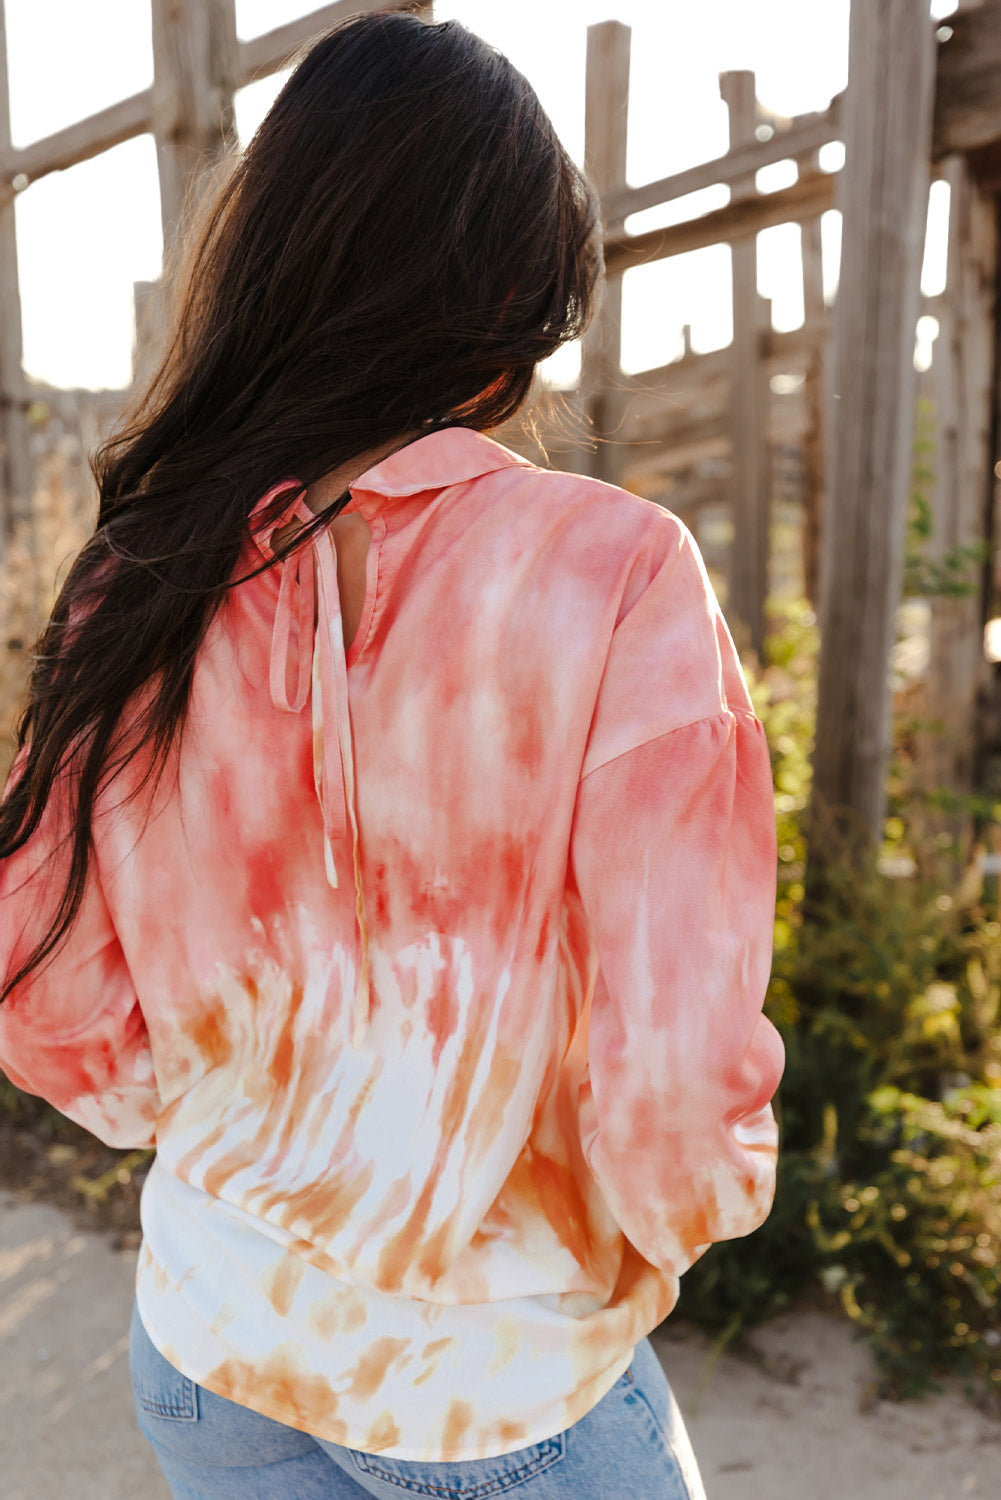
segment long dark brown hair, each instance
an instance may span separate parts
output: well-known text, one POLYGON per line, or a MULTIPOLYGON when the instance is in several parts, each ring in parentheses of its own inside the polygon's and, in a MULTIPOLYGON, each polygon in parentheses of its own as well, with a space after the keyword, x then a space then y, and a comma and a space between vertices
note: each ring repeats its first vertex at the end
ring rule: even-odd
MULTIPOLYGON (((71 926, 85 892, 96 798, 141 750, 156 778, 183 728, 198 647, 236 569, 254 505, 269 488, 292 475, 304 488, 365 452, 445 424, 488 430, 514 414, 529 392, 536 364, 586 326, 602 261, 595 194, 564 151, 531 86, 504 57, 453 20, 433 25, 403 14, 377 13, 348 21, 321 38, 299 62, 245 153, 233 157, 205 202, 181 260, 168 349, 152 379, 92 461, 101 499, 96 529, 70 571, 39 641, 17 740, 27 755, 0 809, 0 860, 14 854, 36 831, 57 779, 67 777, 72 813, 70 870, 49 930, 6 985, 0 1000, 53 952, 71 926)), ((347 503, 347 491, 288 545, 301 544, 347 503)))

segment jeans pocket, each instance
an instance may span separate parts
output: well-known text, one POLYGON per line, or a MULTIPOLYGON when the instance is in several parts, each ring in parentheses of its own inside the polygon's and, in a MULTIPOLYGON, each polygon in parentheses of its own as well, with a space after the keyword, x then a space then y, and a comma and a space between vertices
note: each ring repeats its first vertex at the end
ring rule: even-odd
POLYGON ((146 1331, 134 1305, 129 1333, 129 1367, 136 1405, 144 1414, 168 1421, 194 1422, 199 1421, 198 1392, 195 1383, 175 1368, 156 1348, 146 1331))
POLYGON ((433 1496, 440 1500, 449 1496, 457 1500, 485 1500, 520 1485, 558 1463, 565 1455, 565 1435, 561 1433, 534 1445, 492 1458, 444 1463, 406 1461, 350 1450, 353 1463, 361 1473, 412 1494, 433 1496))

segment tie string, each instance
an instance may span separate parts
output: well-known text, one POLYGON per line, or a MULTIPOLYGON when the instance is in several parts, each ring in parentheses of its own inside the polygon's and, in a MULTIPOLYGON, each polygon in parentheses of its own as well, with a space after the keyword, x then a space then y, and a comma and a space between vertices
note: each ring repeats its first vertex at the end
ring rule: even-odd
MULTIPOLYGON (((330 531, 322 528, 278 563, 281 575, 272 634, 269 669, 271 703, 281 711, 299 713, 311 695, 314 786, 321 814, 326 878, 333 889, 339 887, 336 846, 344 840, 350 828, 352 872, 355 887, 356 987, 351 1026, 351 1044, 358 1049, 364 1044, 371 1004, 367 927, 361 874, 352 727, 334 540, 330 531), (296 684, 290 697, 289 678, 296 684)), ((300 496, 273 525, 261 550, 272 557, 271 535, 293 515, 305 522, 314 519, 300 496)), ((254 515, 268 506, 289 483, 271 489, 255 508, 254 515)))

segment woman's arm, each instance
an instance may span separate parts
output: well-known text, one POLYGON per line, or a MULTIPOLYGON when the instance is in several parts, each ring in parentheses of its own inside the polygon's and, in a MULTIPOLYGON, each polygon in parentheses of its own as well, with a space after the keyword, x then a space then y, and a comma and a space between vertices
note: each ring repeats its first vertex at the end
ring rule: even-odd
MULTIPOLYGON (((0 1007, 0 1066, 17 1087, 42 1097, 112 1147, 152 1146, 160 1103, 145 1022, 92 859, 82 905, 66 937, 51 956, 19 983, 0 1007)), ((6 984, 47 928, 52 904, 64 887, 69 817, 62 788, 52 799, 39 826, 22 850, 0 863, 0 979, 6 984)))
POLYGON ((585 1154, 623 1232, 649 1261, 681 1273, 713 1242, 746 1234, 765 1220, 774 1194, 778 1134, 770 1104, 785 1062, 781 1039, 761 1012, 770 973, 776 886, 776 831, 770 757, 763 727, 755 715, 737 654, 694 539, 676 516, 658 515, 612 641, 580 782, 571 846, 571 865, 598 954, 599 969, 589 1017, 588 1076, 579 1104, 585 1154))
POLYGON ((769 1103, 782 1073, 783 1047, 776 1031, 761 1013, 770 968, 775 891, 775 830, 771 774, 763 729, 750 712, 727 710, 637 747, 591 773, 580 786, 572 865, 601 962, 589 1020, 589 1078, 579 1105, 584 1153, 624 1234, 649 1261, 681 1273, 713 1242, 747 1234, 765 1220, 774 1194, 777 1132, 769 1103))

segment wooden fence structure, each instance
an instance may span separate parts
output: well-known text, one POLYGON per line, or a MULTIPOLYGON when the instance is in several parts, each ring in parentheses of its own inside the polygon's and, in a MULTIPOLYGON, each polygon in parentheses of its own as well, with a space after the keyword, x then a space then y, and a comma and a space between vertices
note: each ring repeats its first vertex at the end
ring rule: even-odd
MULTIPOLYGON (((581 418, 576 432, 541 425, 549 461, 619 483, 671 507, 699 532, 703 518, 725 512, 732 533, 725 557, 726 615, 742 642, 760 652, 765 630, 775 497, 793 501, 801 517, 803 585, 820 612, 823 645, 815 779, 819 798, 850 809, 876 834, 882 820, 889 719, 887 671, 899 585, 918 379, 911 358, 918 311, 933 312, 940 327, 932 368, 921 382, 936 404, 935 548, 995 538, 995 457, 999 445, 998 192, 1001 187, 1001 0, 965 0, 944 27, 929 22, 927 0, 853 0, 851 70, 847 89, 825 111, 780 119, 756 100, 753 74, 732 71, 719 81, 730 119, 730 148, 724 156, 638 187, 625 180, 630 33, 615 20, 588 29, 585 166, 603 198, 608 293, 584 341, 580 385, 568 398, 581 418), (627 376, 621 369, 621 278, 629 268, 721 243, 732 247, 733 341, 725 350, 683 356, 662 368, 627 376), (804 323, 792 332, 777 332, 757 287, 757 234, 787 222, 801 226, 804 323), (921 301, 918 288, 928 186, 934 175, 949 181, 952 196, 948 280, 942 296, 921 301), (661 228, 630 233, 629 216, 716 184, 729 188, 727 205, 661 228), (820 220, 832 208, 843 213, 845 251, 836 301, 824 304, 820 220), (776 191, 759 191, 755 174, 780 160, 795 163, 796 181, 776 191), (844 168, 822 172, 817 154, 833 140, 848 145, 844 168)), ((152 87, 25 148, 11 147, 0 0, 0 414, 4 444, 3 531, 29 511, 32 482, 26 411, 34 393, 23 377, 13 215, 14 196, 46 173, 63 170, 141 132, 156 138, 165 240, 203 167, 232 141, 234 90, 281 67, 309 38, 348 14, 377 9, 433 10, 417 0, 339 0, 250 41, 236 38, 235 0, 151 0, 155 74, 152 87)), ((982 628, 1000 593, 990 563, 970 597, 935 601, 929 675, 951 733, 928 740, 933 783, 968 791, 991 730, 991 669, 982 651, 982 628)))
MULTIPOLYGON (((1001 338, 998 221, 1001 184, 1001 0, 963 0, 944 26, 929 21, 927 0, 852 1, 849 87, 823 111, 784 121, 757 101, 752 73, 723 74, 719 86, 731 118, 727 155, 638 188, 625 182, 628 29, 613 21, 590 29, 586 162, 606 205, 606 268, 614 284, 629 267, 725 242, 732 248, 733 338, 728 348, 705 354, 685 353, 661 369, 626 377, 619 364, 621 290, 616 286, 586 339, 578 404, 597 440, 596 457, 585 450, 576 465, 667 504, 699 532, 700 515, 724 508, 731 521, 726 560, 726 613, 738 637, 759 653, 765 637, 774 501, 785 492, 800 510, 802 585, 820 615, 822 641, 813 803, 844 835, 881 836, 891 735, 890 657, 901 585, 906 513, 913 479, 916 399, 933 402, 933 557, 987 542, 988 556, 966 595, 933 597, 916 780, 920 788, 966 797, 1001 757, 1001 697, 983 646, 985 622, 1001 610, 995 463, 1001 454, 1001 338), (777 332, 757 287, 757 233, 784 222, 801 226, 804 322, 792 332, 777 332), (950 225, 946 287, 932 298, 919 293, 929 189, 936 178, 950 186, 950 225), (630 235, 627 216, 715 184, 730 188, 728 205, 667 227, 630 235), (843 248, 837 297, 825 306, 820 219, 831 208, 841 211, 843 248), (918 315, 933 315, 940 326, 931 367, 919 377, 913 359, 918 315), (795 163, 796 181, 779 191, 759 192, 755 174, 779 160, 795 163), (845 143, 845 167, 821 172, 817 154, 833 140, 845 143)), ((974 824, 963 809, 941 819, 965 858, 974 824)))
POLYGON ((12 523, 29 515, 32 486, 31 452, 26 414, 36 394, 26 386, 22 368, 21 320, 14 227, 14 198, 40 178, 72 167, 130 139, 150 132, 155 139, 165 246, 171 241, 188 194, 196 193, 199 174, 235 141, 233 98, 238 88, 281 70, 309 40, 348 15, 377 10, 399 10, 430 16, 431 6, 420 0, 338 0, 247 41, 237 37, 235 0, 150 0, 154 67, 153 86, 117 102, 53 134, 17 149, 11 146, 4 0, 0 0, 0 407, 4 453, 4 481, 0 549, 12 523))

